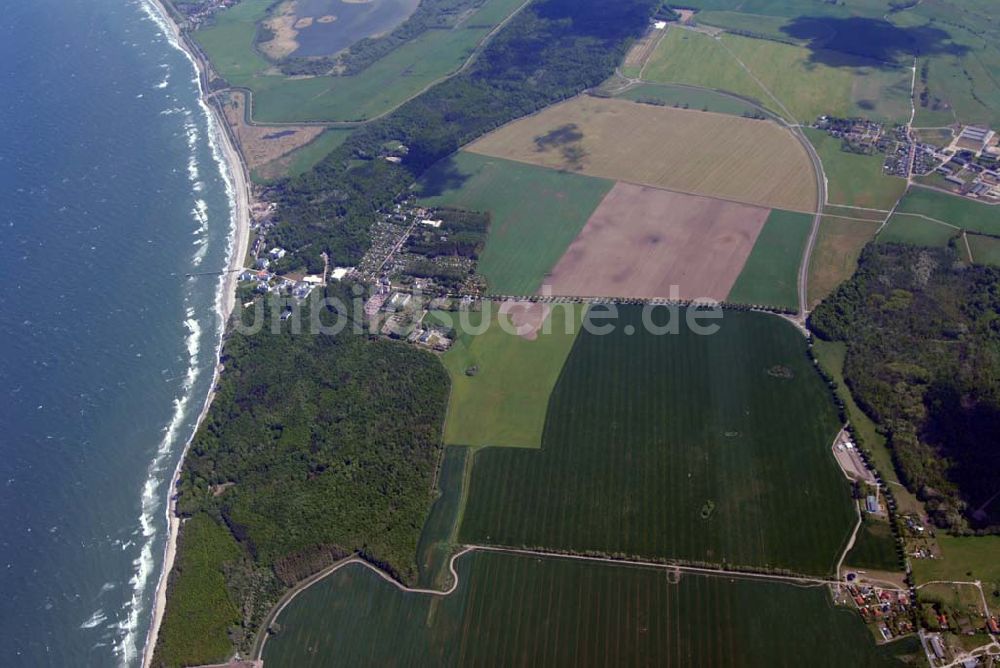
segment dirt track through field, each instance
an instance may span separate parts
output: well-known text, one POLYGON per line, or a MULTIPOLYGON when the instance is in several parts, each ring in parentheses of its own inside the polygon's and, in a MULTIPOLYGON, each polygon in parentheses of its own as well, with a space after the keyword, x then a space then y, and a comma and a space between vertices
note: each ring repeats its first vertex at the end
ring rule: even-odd
POLYGON ((544 281, 553 295, 685 299, 707 298, 724 301, 741 270, 769 214, 769 209, 619 182, 609 193, 544 281))

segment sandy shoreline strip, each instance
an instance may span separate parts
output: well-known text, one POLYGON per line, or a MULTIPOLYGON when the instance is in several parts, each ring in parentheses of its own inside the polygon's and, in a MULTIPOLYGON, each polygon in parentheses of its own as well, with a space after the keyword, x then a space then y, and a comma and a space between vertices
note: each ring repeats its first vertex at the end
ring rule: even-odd
MULTIPOLYGON (((249 207, 250 195, 248 176, 240 155, 227 129, 226 122, 215 106, 205 99, 205 90, 202 84, 205 75, 201 60, 190 49, 178 26, 160 0, 149 0, 160 15, 176 43, 184 50, 199 72, 199 87, 203 102, 209 107, 211 115, 210 124, 223 157, 233 191, 234 207, 232 213, 234 225, 226 272, 223 276, 217 305, 223 332, 235 305, 238 270, 244 266, 249 241, 250 221, 249 207)), ((220 338, 216 352, 216 362, 211 387, 201 410, 193 433, 186 443, 171 479, 166 507, 168 534, 162 565, 155 593, 150 624, 142 652, 144 668, 150 666, 166 604, 166 584, 175 559, 180 520, 176 513, 175 492, 181 469, 192 439, 205 418, 213 400, 221 369, 218 359, 222 343, 220 338)))

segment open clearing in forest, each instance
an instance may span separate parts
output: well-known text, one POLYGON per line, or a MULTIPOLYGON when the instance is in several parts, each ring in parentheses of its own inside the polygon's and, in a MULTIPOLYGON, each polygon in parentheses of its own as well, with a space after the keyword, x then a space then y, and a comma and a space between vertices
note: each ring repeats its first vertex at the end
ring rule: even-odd
MULTIPOLYGON (((541 449, 484 448, 476 452, 459 538, 462 543, 519 546, 785 569, 820 576, 831 573, 855 521, 847 484, 834 461, 829 447, 840 427, 830 395, 806 355, 806 341, 792 325, 773 315, 725 310, 723 319, 703 322, 722 326, 711 336, 695 334, 683 321, 688 310, 678 309, 679 333, 659 334, 646 330, 641 306, 618 306, 613 332, 602 335, 585 329, 578 335, 550 399, 541 449)), ((670 308, 660 307, 647 312, 653 325, 666 325, 670 308)), ((594 314, 604 307, 592 306, 587 315, 600 325, 594 314)), ((520 381, 530 387, 534 373, 520 381)))
POLYGON ((769 214, 768 209, 619 182, 605 198, 546 278, 543 289, 557 296, 696 299, 705 297, 723 302, 739 275, 769 214))
POLYGON ((817 194, 813 169, 807 153, 790 131, 771 121, 742 118, 729 115, 641 104, 622 99, 595 98, 584 94, 507 125, 468 146, 468 151, 545 166, 550 168, 767 207, 803 211, 815 211, 817 194))
POLYGON ((877 646, 858 615, 832 606, 826 587, 800 587, 778 583, 684 574, 678 580, 663 569, 475 551, 456 560, 459 587, 446 597, 404 592, 363 565, 349 564, 300 594, 276 619, 282 630, 268 639, 262 659, 269 668, 382 665, 444 666, 495 665, 538 665, 543 666, 634 665, 679 666, 697 665, 800 666, 804 656, 812 666, 904 666, 898 655, 921 652, 914 638, 877 646), (794 632, 781 631, 794 619, 794 632))
POLYGON ((550 395, 579 330, 585 306, 562 304, 552 306, 544 319, 544 328, 532 338, 517 333, 518 313, 500 313, 500 303, 488 302, 483 305, 490 311, 488 326, 483 326, 484 312, 443 313, 438 317, 450 317, 460 334, 451 349, 441 357, 451 379, 452 386, 444 434, 445 445, 539 447, 550 395), (486 330, 476 335, 467 331, 474 328, 486 330), (464 327, 460 318, 467 318, 470 327, 464 327))

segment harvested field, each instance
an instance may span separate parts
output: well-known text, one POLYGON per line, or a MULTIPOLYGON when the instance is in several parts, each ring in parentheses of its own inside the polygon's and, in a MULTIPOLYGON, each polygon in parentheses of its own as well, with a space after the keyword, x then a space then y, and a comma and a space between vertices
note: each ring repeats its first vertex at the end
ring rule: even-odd
POLYGON ((762 208, 619 182, 604 199, 544 281, 543 288, 558 296, 582 296, 691 299, 702 298, 724 301, 738 276, 770 212, 762 208))
POLYGON ((859 256, 864 246, 873 239, 880 223, 850 220, 834 217, 824 216, 820 227, 814 252, 811 257, 808 284, 808 301, 810 309, 829 295, 843 282, 850 278, 856 269, 859 256))
POLYGON ((800 211, 815 211, 817 193, 812 167, 806 152, 790 132, 772 122, 712 113, 639 104, 626 100, 580 96, 505 126, 468 146, 469 151, 569 171, 761 206, 800 211))
POLYGON ((248 168, 252 171, 258 169, 283 157, 314 140, 323 132, 324 128, 320 126, 276 126, 248 125, 245 121, 245 94, 241 92, 231 92, 226 95, 224 106, 225 116, 237 139, 248 168))
POLYGON ((448 206, 489 212, 492 220, 485 248, 480 256, 478 270, 487 280, 490 293, 505 295, 530 295, 537 291, 545 277, 613 186, 613 182, 462 151, 440 162, 422 176, 417 189, 421 205, 433 207, 448 206))

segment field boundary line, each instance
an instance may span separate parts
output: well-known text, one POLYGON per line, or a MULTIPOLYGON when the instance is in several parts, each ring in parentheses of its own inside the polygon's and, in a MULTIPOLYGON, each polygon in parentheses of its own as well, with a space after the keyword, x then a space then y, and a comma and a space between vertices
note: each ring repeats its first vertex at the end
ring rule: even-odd
POLYGON ((840 204, 832 202, 827 202, 828 207, 844 208, 853 209, 883 213, 889 213, 890 210, 886 209, 856 206, 852 205, 840 204))
POLYGON ((962 231, 961 227, 947 222, 918 213, 897 211, 892 214, 898 216, 908 216, 920 218, 948 227, 952 229, 962 231))

